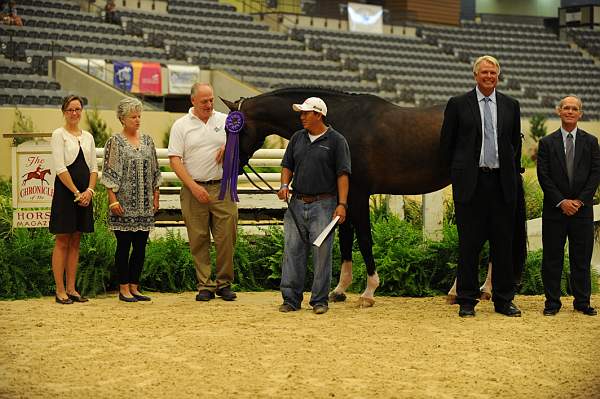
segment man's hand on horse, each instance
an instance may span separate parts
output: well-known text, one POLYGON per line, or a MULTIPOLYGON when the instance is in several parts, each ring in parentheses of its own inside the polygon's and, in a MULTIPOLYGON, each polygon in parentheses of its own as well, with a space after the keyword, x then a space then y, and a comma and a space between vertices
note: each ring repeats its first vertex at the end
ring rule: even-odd
POLYGON ((191 189, 193 196, 201 203, 209 203, 210 201, 210 197, 207 191, 203 186, 199 184, 195 184, 191 189))
POLYGON ((334 219, 337 215, 338 216, 340 217, 337 223, 338 224, 343 224, 346 218, 346 208, 344 205, 340 204, 338 204, 334 212, 333 217, 334 219))
POLYGON ((218 164, 220 164, 223 162, 225 149, 225 145, 223 145, 217 150, 215 159, 218 164))

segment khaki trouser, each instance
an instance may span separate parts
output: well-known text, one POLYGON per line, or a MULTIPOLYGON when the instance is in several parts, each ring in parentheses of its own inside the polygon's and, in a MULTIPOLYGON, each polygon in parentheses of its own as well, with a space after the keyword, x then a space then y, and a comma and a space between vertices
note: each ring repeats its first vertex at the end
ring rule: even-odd
POLYGON ((228 192, 224 200, 218 200, 220 184, 204 185, 210 197, 210 203, 199 203, 187 187, 182 187, 180 197, 182 214, 187 228, 191 254, 194 258, 198 283, 198 290, 207 290, 214 292, 216 288, 230 286, 234 278, 233 257, 235 244, 238 215, 237 204, 230 199, 228 192), (216 254, 216 282, 211 280, 210 241, 211 233, 215 242, 216 254))

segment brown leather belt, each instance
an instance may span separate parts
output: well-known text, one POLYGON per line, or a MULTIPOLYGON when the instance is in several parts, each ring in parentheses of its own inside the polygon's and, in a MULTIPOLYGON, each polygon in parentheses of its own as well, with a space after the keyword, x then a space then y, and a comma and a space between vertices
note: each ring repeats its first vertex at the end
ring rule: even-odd
POLYGON ((204 185, 211 185, 220 184, 221 182, 220 178, 219 180, 200 181, 195 181, 196 183, 204 185))
POLYGON ((323 194, 313 195, 293 194, 293 197, 302 201, 305 203, 310 203, 321 200, 336 197, 336 194, 326 193, 323 194))

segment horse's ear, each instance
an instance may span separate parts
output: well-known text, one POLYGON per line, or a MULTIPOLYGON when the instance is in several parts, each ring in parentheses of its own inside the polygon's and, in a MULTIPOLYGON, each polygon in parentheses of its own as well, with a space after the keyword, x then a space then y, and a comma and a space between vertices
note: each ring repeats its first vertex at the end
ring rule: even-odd
POLYGON ((221 101, 231 110, 229 111, 236 111, 237 109, 237 107, 235 103, 222 98, 223 97, 220 97, 221 101))

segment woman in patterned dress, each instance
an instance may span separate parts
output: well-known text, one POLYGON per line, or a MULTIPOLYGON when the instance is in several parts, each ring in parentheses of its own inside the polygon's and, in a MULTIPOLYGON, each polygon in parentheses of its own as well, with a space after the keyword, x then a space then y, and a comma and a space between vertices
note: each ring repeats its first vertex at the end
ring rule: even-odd
POLYGON ((75 288, 76 275, 78 263, 81 233, 94 232, 93 210, 92 199, 97 179, 97 164, 95 144, 93 136, 79 127, 83 106, 82 97, 71 95, 64 98, 61 108, 66 124, 52 133, 51 144, 55 179, 49 226, 49 231, 56 236, 52 257, 52 266, 56 287, 55 301, 60 304, 71 304, 75 302, 85 302, 89 300, 80 295, 75 288))
POLYGON ((139 292, 139 282, 144 262, 146 245, 150 230, 154 229, 154 215, 159 207, 159 188, 161 177, 155 146, 151 137, 140 133, 142 102, 133 98, 124 98, 118 105, 117 116, 123 127, 122 132, 111 137, 106 143, 101 181, 107 188, 109 203, 109 228, 114 231, 117 241, 115 261, 119 282, 119 300, 126 302, 148 301, 152 299, 139 292))

